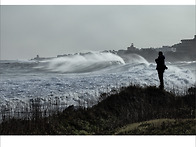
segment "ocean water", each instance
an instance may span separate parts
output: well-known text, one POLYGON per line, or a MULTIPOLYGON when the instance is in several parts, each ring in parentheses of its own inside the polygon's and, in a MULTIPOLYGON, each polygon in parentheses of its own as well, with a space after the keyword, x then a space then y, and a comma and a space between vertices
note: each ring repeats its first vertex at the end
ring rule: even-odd
MULTIPOLYGON (((84 107, 91 106, 97 103, 101 93, 109 92, 113 89, 118 89, 123 86, 127 86, 131 84, 138 84, 142 86, 150 85, 159 87, 159 82, 155 63, 150 63, 142 57, 136 54, 129 55, 129 61, 125 62, 120 56, 110 53, 90 53, 85 55, 75 55, 50 59, 41 61, 32 60, 26 61, 22 60, 12 61, 0 61, 0 108, 7 111, 23 111, 29 107, 29 102, 34 99, 39 99, 43 105, 54 102, 58 100, 59 104, 65 107, 72 105, 77 106, 82 104, 84 107)), ((168 91, 175 89, 182 91, 194 85, 196 80, 196 61, 191 61, 189 62, 178 62, 172 63, 166 62, 168 69, 164 74, 165 89, 168 91)))

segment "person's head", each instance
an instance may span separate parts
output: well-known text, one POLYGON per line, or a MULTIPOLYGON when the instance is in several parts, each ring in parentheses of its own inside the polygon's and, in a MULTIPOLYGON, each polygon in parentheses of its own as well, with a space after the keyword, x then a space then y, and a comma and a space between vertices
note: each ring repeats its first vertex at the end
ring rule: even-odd
POLYGON ((163 54, 163 52, 161 51, 159 51, 159 56, 162 56, 163 54))

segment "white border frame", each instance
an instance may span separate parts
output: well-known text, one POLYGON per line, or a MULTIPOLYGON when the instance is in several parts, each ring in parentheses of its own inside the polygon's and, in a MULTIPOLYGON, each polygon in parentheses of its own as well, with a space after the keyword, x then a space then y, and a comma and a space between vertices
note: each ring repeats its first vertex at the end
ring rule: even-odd
POLYGON ((196 1, 194 0, 1 0, 1 5, 195 5, 196 3, 196 1))

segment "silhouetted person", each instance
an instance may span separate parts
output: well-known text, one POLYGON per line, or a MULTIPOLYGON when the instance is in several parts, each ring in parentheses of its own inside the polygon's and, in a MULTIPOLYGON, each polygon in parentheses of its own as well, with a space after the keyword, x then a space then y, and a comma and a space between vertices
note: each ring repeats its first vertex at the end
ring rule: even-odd
POLYGON ((159 81, 160 79, 160 84, 159 88, 162 89, 164 88, 163 74, 165 70, 166 69, 167 69, 166 65, 165 64, 165 57, 161 51, 160 50, 159 55, 157 59, 155 59, 155 61, 157 64, 156 70, 158 71, 159 81))

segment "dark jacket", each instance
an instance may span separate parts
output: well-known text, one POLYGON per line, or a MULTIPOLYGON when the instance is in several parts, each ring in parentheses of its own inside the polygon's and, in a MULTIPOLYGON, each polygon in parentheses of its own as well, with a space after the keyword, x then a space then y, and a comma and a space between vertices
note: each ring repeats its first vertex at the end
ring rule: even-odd
POLYGON ((165 56, 163 55, 159 55, 157 59, 155 59, 156 64, 157 62, 157 66, 156 69, 158 70, 162 70, 163 71, 168 68, 166 67, 165 62, 165 56))

